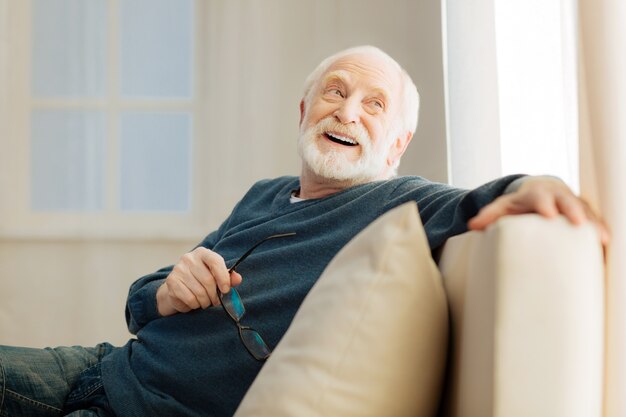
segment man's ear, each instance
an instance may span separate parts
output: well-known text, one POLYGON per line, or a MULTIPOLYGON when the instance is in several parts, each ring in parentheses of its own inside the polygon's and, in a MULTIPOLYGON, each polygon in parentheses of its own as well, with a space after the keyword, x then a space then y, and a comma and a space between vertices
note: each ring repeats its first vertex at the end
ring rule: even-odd
POLYGON ((414 133, 408 132, 404 134, 399 136, 392 142, 387 159, 388 166, 394 166, 397 162, 402 156, 406 150, 412 138, 413 134, 414 133))
POLYGON ((304 99, 302 99, 299 106, 300 108, 300 119, 299 126, 301 126, 304 118, 305 108, 305 106, 304 99))

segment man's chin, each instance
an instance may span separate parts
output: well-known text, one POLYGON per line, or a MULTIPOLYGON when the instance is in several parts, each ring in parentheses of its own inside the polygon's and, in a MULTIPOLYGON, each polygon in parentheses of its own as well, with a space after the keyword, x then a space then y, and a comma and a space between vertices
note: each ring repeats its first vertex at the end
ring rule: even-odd
POLYGON ((316 143, 299 143, 299 153, 302 160, 310 172, 316 176, 319 181, 327 184, 356 185, 374 181, 381 177, 381 169, 376 169, 367 165, 373 161, 351 161, 342 153, 330 151, 324 152, 318 148, 316 143))
POLYGON ((341 167, 334 167, 327 165, 323 167, 310 167, 310 170, 318 177, 320 181, 331 185, 332 183, 351 186, 370 182, 376 180, 377 176, 357 170, 351 169, 346 169, 345 166, 341 167))

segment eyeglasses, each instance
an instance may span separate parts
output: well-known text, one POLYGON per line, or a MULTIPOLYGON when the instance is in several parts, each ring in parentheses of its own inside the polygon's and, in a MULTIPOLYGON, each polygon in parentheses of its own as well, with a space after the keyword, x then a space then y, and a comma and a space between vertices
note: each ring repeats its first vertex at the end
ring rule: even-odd
MULTIPOLYGON (((224 295, 218 288, 217 292, 221 302, 222 307, 231 318, 238 328, 240 338, 247 351, 258 361, 264 361, 270 356, 271 351, 259 333, 249 326, 243 326, 240 322, 245 313, 245 308, 239 292, 235 288, 231 288, 229 292, 224 295)), ((255 249, 263 243, 269 240, 278 238, 289 237, 296 235, 295 231, 290 233, 278 234, 267 237, 253 245, 245 254, 241 256, 229 270, 229 274, 235 270, 255 249)))

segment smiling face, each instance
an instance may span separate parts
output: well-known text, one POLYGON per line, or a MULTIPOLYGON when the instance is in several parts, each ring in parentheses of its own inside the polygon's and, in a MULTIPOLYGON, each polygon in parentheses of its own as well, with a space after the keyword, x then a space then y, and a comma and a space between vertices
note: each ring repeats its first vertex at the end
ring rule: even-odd
POLYGON ((340 58, 333 63, 329 67, 314 84, 301 106, 300 136, 298 149, 303 160, 303 175, 313 175, 322 179, 338 181, 353 184, 388 178, 393 175, 396 162, 400 157, 410 138, 410 134, 403 137, 400 123, 402 82, 400 69, 383 57, 372 53, 355 53, 340 58))

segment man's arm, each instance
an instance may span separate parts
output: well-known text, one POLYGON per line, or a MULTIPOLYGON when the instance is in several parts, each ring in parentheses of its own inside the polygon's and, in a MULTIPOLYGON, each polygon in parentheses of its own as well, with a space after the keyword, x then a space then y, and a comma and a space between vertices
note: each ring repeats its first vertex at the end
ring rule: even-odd
POLYGON ((537 213, 550 219, 560 214, 565 216, 572 224, 578 225, 590 220, 597 227, 601 243, 606 246, 610 239, 609 232, 600 216, 596 214, 584 200, 574 194, 566 184, 558 178, 545 176, 537 176, 535 177, 526 177, 516 180, 518 184, 512 184, 515 190, 504 194, 482 208, 477 215, 468 221, 468 227, 473 230, 482 230, 505 215, 529 213, 537 213))
POLYGON ((243 279, 237 271, 229 275, 222 257, 205 247, 200 246, 192 251, 182 256, 176 265, 167 267, 138 279, 130 288, 125 311, 126 319, 129 330, 132 334, 136 334, 141 328, 154 319, 200 308, 206 308, 212 305, 217 306, 220 302, 216 292, 217 285, 223 293, 227 293, 231 287, 239 285, 243 279))
MULTIPOLYGON (((197 255, 209 252, 213 253, 209 248, 213 248, 221 233, 221 229, 210 234, 193 250, 189 254, 183 255, 177 264, 163 268, 153 273, 140 278, 131 285, 127 299, 125 314, 129 331, 134 334, 151 321, 167 315, 202 307, 209 307, 206 303, 206 294, 201 294, 182 302, 176 299, 185 296, 183 289, 180 285, 186 283, 194 288, 192 279, 196 276, 190 271, 198 271, 202 266, 195 266, 199 261, 195 260, 197 255), (174 292, 169 292, 170 288, 174 288, 174 292), (178 298, 175 294, 181 294, 178 298)), ((239 274, 233 274, 233 279, 230 285, 238 285, 241 281, 239 274)), ((203 283, 208 277, 200 277, 203 283)), ((224 277, 223 272, 218 272, 219 276, 224 277)))

